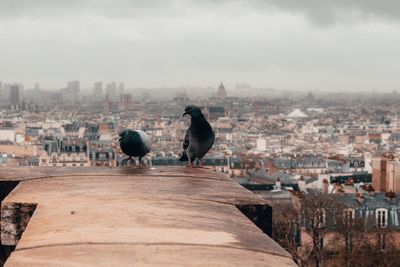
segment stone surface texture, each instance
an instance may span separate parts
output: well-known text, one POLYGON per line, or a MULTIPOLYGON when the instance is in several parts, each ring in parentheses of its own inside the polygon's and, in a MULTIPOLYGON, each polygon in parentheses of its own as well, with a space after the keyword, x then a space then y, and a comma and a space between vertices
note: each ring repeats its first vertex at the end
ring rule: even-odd
POLYGON ((123 168, 44 168, 29 168, 3 169, 0 173, 0 181, 21 181, 18 185, 2 202, 2 240, 11 243, 13 239, 18 245, 7 261, 5 266, 144 266, 296 266, 289 254, 266 235, 242 213, 238 209, 235 205, 268 205, 264 201, 234 182, 225 175, 202 169, 174 168, 139 169, 131 167, 123 168), (9 218, 19 212, 32 215, 23 234, 19 240, 14 220, 9 218), (32 213, 26 206, 33 208, 32 213))

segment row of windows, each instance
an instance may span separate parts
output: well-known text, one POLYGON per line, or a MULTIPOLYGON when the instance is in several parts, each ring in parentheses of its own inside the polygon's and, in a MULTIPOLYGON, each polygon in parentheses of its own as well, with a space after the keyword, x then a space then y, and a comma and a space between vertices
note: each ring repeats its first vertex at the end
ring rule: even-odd
MULTIPOLYGON (((84 164, 72 164, 72 166, 84 166, 84 164)), ((63 167, 67 166, 67 164, 63 163, 65 164, 62 164, 63 167)), ((54 167, 58 166, 56 165, 58 164, 53 164, 54 167)))
MULTIPOLYGON (((379 208, 375 210, 375 219, 376 225, 380 228, 386 228, 388 224, 388 210, 384 208, 379 208)), ((349 208, 344 210, 343 219, 343 223, 347 225, 350 225, 354 223, 355 215, 355 209, 354 209, 349 208)), ((316 216, 315 221, 317 227, 324 227, 326 224, 326 211, 322 209, 316 212, 316 216)))

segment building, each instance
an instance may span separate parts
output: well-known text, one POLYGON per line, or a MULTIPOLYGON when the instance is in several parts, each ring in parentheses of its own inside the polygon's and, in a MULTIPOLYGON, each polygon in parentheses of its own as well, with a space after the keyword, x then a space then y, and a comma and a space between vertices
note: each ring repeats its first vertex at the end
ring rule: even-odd
POLYGON ((130 94, 121 94, 119 98, 119 100, 118 107, 120 111, 123 111, 130 110, 132 105, 132 95, 130 94))
POLYGON ((119 95, 123 94, 125 90, 125 86, 124 83, 120 82, 118 85, 118 91, 119 95))
POLYGON ((381 156, 382 157, 372 158, 372 184, 375 190, 382 192, 388 192, 392 191, 396 192, 400 192, 400 165, 398 161, 391 157, 387 157, 381 156))
POLYGON ((15 126, 14 124, 8 121, 3 121, 5 122, 0 122, 0 143, 6 143, 4 144, 14 143, 16 140, 16 131, 15 126))
POLYGON ((69 81, 67 85, 67 89, 70 93, 74 94, 78 94, 80 91, 80 81, 76 81, 78 80, 74 81, 69 81))
POLYGON ((102 82, 95 82, 94 87, 94 92, 93 92, 95 99, 102 99, 103 91, 103 86, 102 82))
POLYGON ((39 166, 51 166, 55 167, 60 166, 89 166, 91 165, 87 155, 88 149, 85 140, 79 138, 75 138, 59 140, 54 138, 49 138, 43 142, 43 152, 40 157, 39 166))
POLYGON ((211 121, 212 120, 216 120, 221 117, 225 117, 226 113, 225 108, 221 106, 208 106, 206 109, 205 113, 211 121))
POLYGON ((302 155, 298 157, 280 158, 274 159, 268 162, 268 168, 270 173, 273 173, 279 171, 286 173, 312 174, 319 174, 327 172, 327 164, 326 159, 320 156, 310 155, 302 155))
POLYGON ((80 81, 76 81, 70 81, 67 83, 67 87, 63 90, 62 89, 63 95, 63 100, 74 102, 78 101, 79 100, 80 88, 80 81))
POLYGON ((216 97, 222 99, 226 98, 227 96, 227 92, 222 82, 221 83, 217 90, 216 97))
MULTIPOLYGON (((300 223, 301 227, 300 246, 299 250, 304 252, 309 251, 317 244, 320 250, 326 252, 331 256, 343 249, 349 252, 355 247, 362 247, 361 240, 376 246, 379 250, 384 250, 387 244, 392 241, 398 247, 400 223, 399 219, 400 213, 400 201, 396 194, 390 195, 386 193, 376 193, 372 191, 366 192, 363 191, 355 194, 338 193, 340 194, 322 194, 318 193, 313 197, 307 197, 309 200, 300 203, 310 206, 302 207, 300 223), (360 237, 364 234, 364 238, 360 237)), ((305 194, 313 194, 312 190, 305 194)), ((362 264, 359 266, 368 266, 362 264)))
POLYGON ((112 82, 112 83, 107 84, 107 92, 106 92, 108 95, 110 101, 117 101, 117 86, 116 82, 112 82))
POLYGON ((10 104, 15 108, 17 108, 19 104, 20 100, 20 89, 18 85, 14 84, 15 85, 11 85, 10 90, 10 104))
POLYGON ((108 91, 106 95, 106 96, 103 102, 103 112, 104 114, 108 114, 110 111, 110 104, 108 91))
POLYGON ((88 153, 89 153, 90 166, 100 166, 113 167, 117 166, 116 154, 116 150, 113 146, 112 142, 108 141, 91 141, 89 144, 89 149, 88 153))

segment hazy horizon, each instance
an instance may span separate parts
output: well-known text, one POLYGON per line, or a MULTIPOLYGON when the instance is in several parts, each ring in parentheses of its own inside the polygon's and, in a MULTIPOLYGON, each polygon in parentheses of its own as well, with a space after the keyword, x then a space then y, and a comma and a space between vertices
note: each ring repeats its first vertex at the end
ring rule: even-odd
POLYGON ((112 82, 124 82, 127 88, 173 88, 191 86, 218 86, 222 80, 230 90, 237 84, 245 82, 256 88, 273 88, 277 90, 360 92, 384 91, 389 92, 400 89, 397 71, 400 67, 398 59, 400 43, 400 1, 344 0, 329 1, 325 0, 253 0, 183 1, 179 0, 97 1, 91 0, 53 1, 49 0, 27 1, 0 1, 0 59, 0 82, 24 82, 26 88, 32 88, 35 82, 39 82, 43 88, 55 89, 64 87, 69 80, 80 80, 83 88, 92 88, 95 81, 112 82))

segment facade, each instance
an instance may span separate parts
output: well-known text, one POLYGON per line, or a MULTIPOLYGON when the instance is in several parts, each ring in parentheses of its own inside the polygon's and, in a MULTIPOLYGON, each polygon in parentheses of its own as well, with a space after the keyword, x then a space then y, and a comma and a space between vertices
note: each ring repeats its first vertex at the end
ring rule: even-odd
POLYGON ((16 139, 16 136, 15 129, 12 128, 0 127, 0 142, 9 142, 14 143, 16 139))
POLYGON ((77 139, 64 139, 60 140, 58 139, 50 138, 44 141, 43 152, 40 158, 39 162, 39 166, 55 166, 53 167, 62 166, 66 167, 69 166, 91 166, 88 156, 88 149, 85 140, 76 138, 77 139))
POLYGON ((126 111, 131 109, 132 105, 132 95, 130 94, 121 94, 119 100, 118 107, 120 111, 126 111))
POLYGON ((20 89, 18 85, 11 85, 10 90, 10 103, 13 107, 17 107, 19 105, 20 99, 20 89))
POLYGON ((102 99, 103 93, 103 83, 101 82, 95 82, 94 86, 94 90, 93 92, 95 99, 102 99))
POLYGON ((268 166, 270 172, 272 173, 280 171, 287 173, 311 174, 317 174, 326 173, 328 169, 326 160, 322 157, 309 155, 303 155, 305 156, 290 158, 280 158, 272 160, 268 166))
POLYGON ((372 184, 375 190, 383 192, 389 192, 391 191, 396 192, 400 192, 400 165, 398 161, 393 158, 387 157, 378 157, 372 159, 372 169, 373 167, 372 176, 372 184))
POLYGON ((110 148, 102 148, 92 147, 94 148, 90 148, 89 153, 90 166, 100 166, 113 167, 117 166, 116 156, 114 150, 110 148))
POLYGON ((226 116, 226 112, 224 107, 222 106, 208 106, 205 113, 207 114, 210 120, 217 120, 219 118, 224 117, 226 116))
POLYGON ((107 85, 107 92, 106 92, 110 101, 117 101, 117 86, 116 82, 112 82, 108 84, 107 85))

